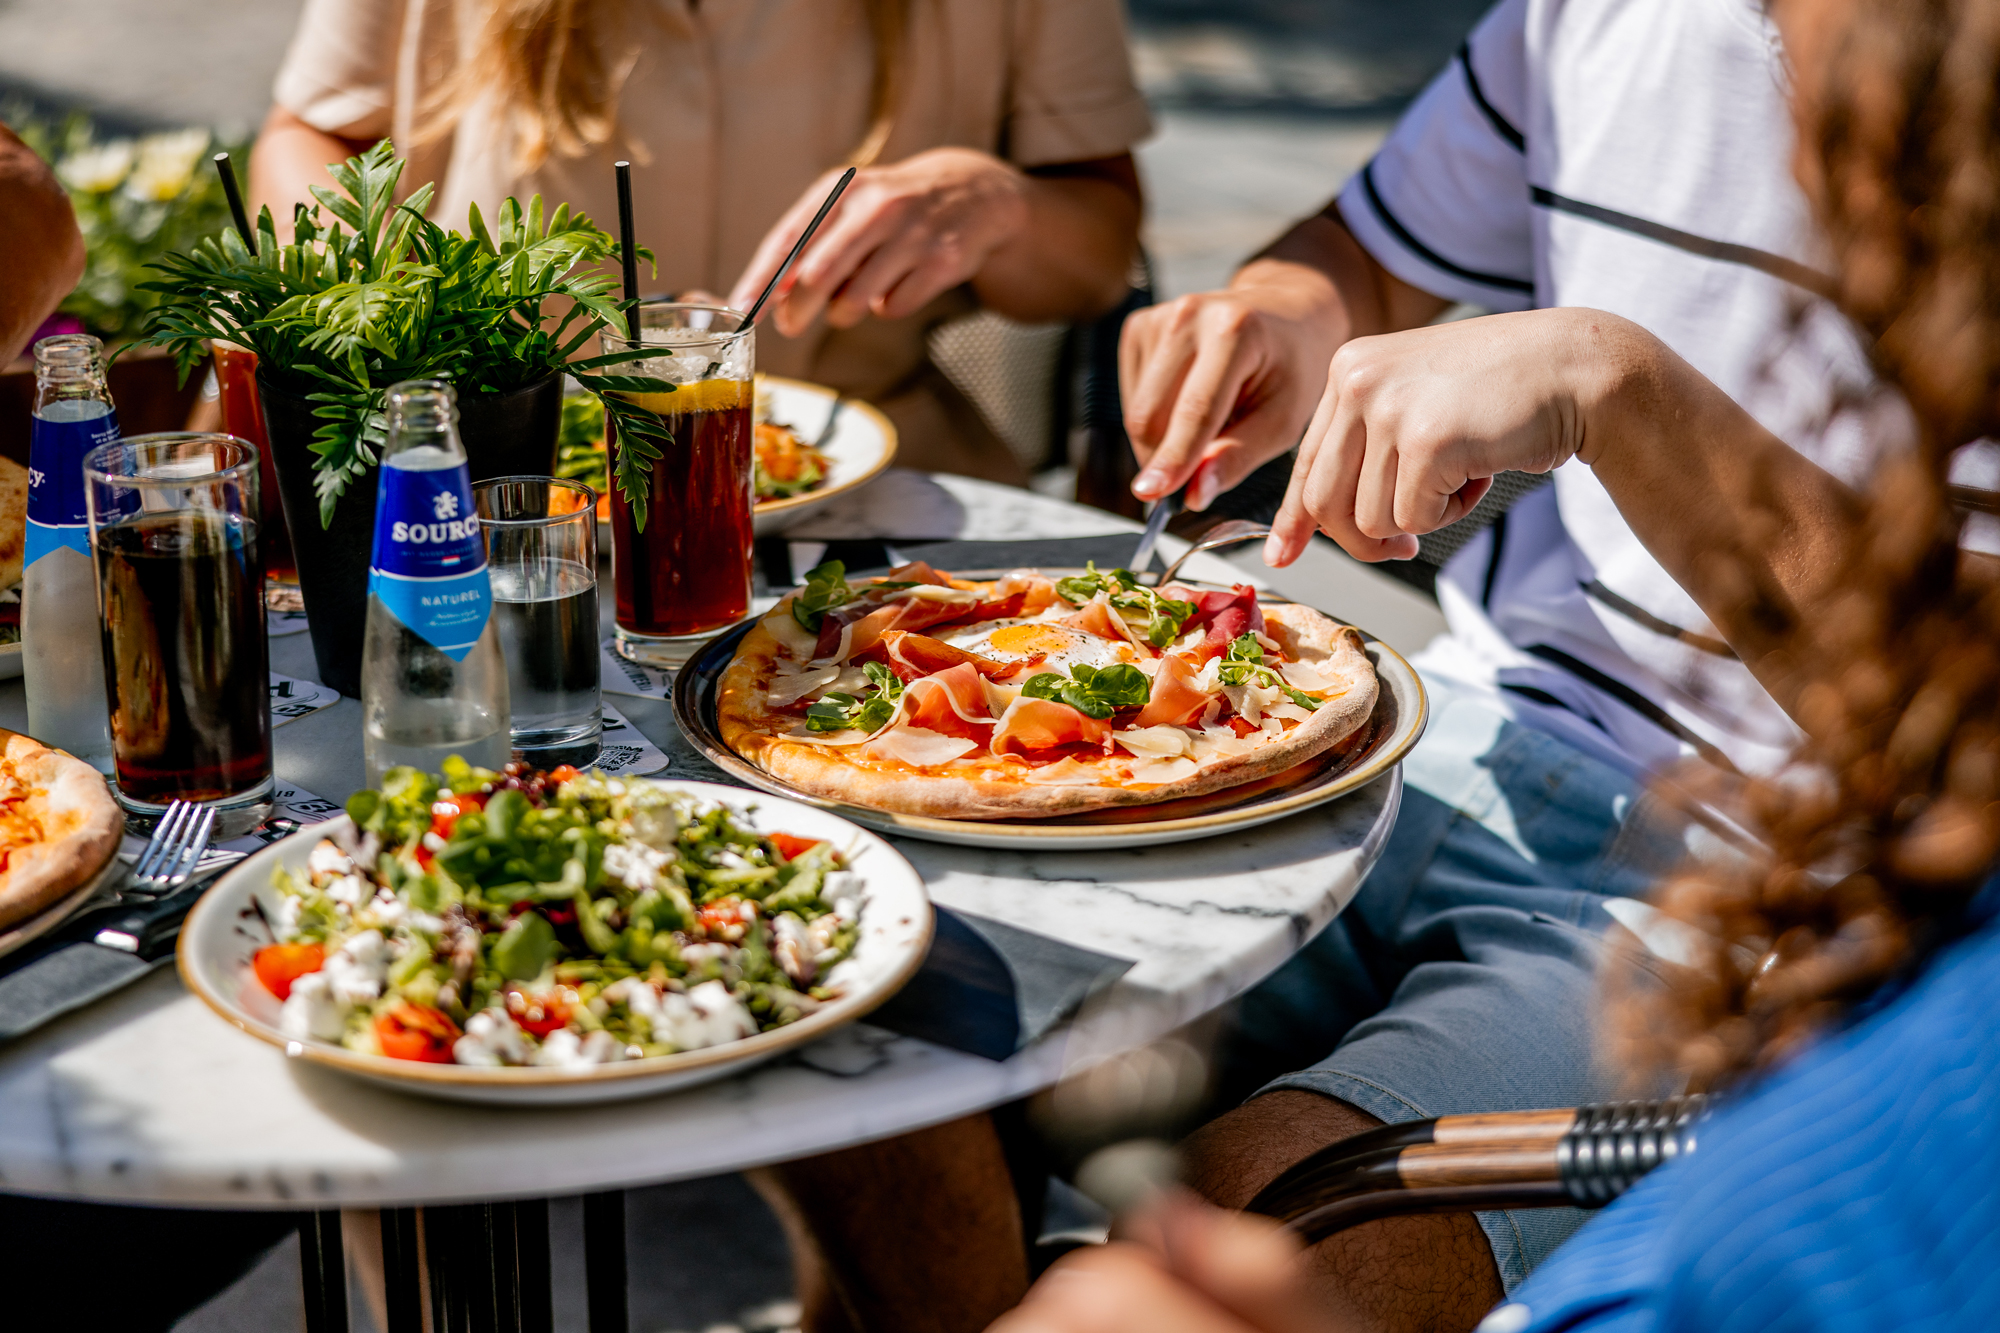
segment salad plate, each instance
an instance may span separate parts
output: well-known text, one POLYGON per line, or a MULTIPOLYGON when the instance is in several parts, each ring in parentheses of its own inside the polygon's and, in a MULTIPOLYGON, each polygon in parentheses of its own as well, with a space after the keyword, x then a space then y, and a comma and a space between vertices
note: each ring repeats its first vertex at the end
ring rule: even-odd
MULTIPOLYGON (((396 824, 367 844, 352 815, 381 828, 364 795, 343 815, 274 843, 233 868, 201 899, 181 930, 177 961, 185 985, 224 1020, 289 1056, 404 1092, 454 1100, 515 1105, 579 1104, 649 1096, 729 1076, 850 1024, 889 998, 922 965, 934 921, 922 878, 887 842, 826 810, 721 784, 585 778, 573 780, 618 792, 621 804, 591 807, 599 830, 614 826, 624 852, 601 848, 606 874, 636 887, 635 872, 671 897, 680 884, 683 933, 651 950, 629 938, 597 955, 576 939, 578 909, 597 898, 599 931, 636 922, 644 907, 611 880, 582 886, 585 862, 564 864, 564 885, 475 886, 457 906, 441 907, 416 861, 404 859, 398 890, 342 860, 344 847, 360 856, 394 839, 396 824), (366 956, 362 926, 373 928, 379 993, 327 1027, 302 1028, 300 996, 349 985, 366 956), (806 995, 794 971, 802 920, 843 928, 819 960, 826 969, 806 995), (296 976, 284 976, 287 951, 272 946, 318 935, 326 956, 296 976), (755 965, 715 940, 733 938, 715 925, 739 910, 751 933, 740 947, 765 950, 755 965), (721 896, 715 879, 762 880, 771 906, 745 904, 755 890, 721 896), (805 905, 782 920, 776 883, 790 884, 805 905), (541 954, 518 967, 522 939, 538 932, 541 954), (669 843, 645 871, 632 869, 645 849, 669 843), (478 961, 452 970, 454 938, 478 961), (506 901, 514 889, 525 897, 482 918, 480 905, 506 901), (800 884, 808 856, 819 858, 810 884, 800 884), (441 1047, 422 1054, 426 1022, 441 1047), (658 821, 663 807, 674 811, 664 839, 658 821), (441 994, 438 976, 466 991, 441 994), (749 983, 754 976, 777 977, 776 987, 749 983), (334 904, 359 897, 364 906, 343 910, 334 904), (623 957, 652 960, 649 973, 623 957), (463 926, 469 911, 485 935, 463 926), (697 872, 694 865, 741 867, 697 872)), ((401 843, 433 849, 435 862, 462 869, 487 855, 472 844, 499 838, 497 791, 480 816, 440 839, 431 831, 401 843)), ((442 788, 419 809, 433 813, 456 798, 442 788)), ((392 800, 397 769, 379 799, 392 800)), ((497 846, 491 856, 533 854, 497 846)))
MULTIPOLYGON (((1380 688, 1373 713, 1351 737, 1326 752, 1271 777, 1185 799, 1048 818, 954 819, 908 814, 820 797, 801 791, 740 756, 723 739, 717 711, 720 682, 743 637, 762 617, 752 616, 706 642, 676 675, 672 703, 676 722, 689 743, 727 775, 781 797, 820 808, 879 832, 952 844, 1006 850, 1108 850, 1189 841, 1252 828, 1339 799, 1390 773, 1422 736, 1428 717, 1427 696, 1415 669, 1389 645, 1360 631, 1380 688)), ((967 581, 999 578, 1004 571, 953 571, 967 581)), ((1039 572, 1054 579, 1086 571, 1046 569, 1039 572)), ((1260 589, 1259 601, 1276 604, 1288 600, 1260 589)), ((1178 581, 1201 590, 1221 586, 1183 578, 1178 581)))

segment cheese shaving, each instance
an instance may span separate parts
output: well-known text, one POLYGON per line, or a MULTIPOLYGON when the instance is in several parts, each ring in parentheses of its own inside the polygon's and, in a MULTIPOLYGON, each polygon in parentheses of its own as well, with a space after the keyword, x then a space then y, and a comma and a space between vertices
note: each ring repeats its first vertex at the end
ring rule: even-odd
POLYGON ((1238 686, 1224 686, 1222 693, 1236 713, 1249 723, 1259 724, 1266 711, 1279 702, 1282 697, 1281 692, 1274 686, 1249 684, 1238 686))
POLYGON ((797 623, 790 612, 790 599, 786 599, 762 620, 762 626, 790 656, 801 662, 809 660, 816 650, 817 637, 797 623))
POLYGON ((1113 733, 1113 740, 1135 755, 1141 757, 1175 758, 1191 752, 1190 734, 1177 726, 1156 725, 1143 728, 1133 728, 1113 733))
POLYGON ((1130 771, 1131 780, 1140 783, 1162 784, 1177 781, 1197 772, 1198 766, 1194 759, 1183 757, 1141 759, 1132 765, 1130 771))
POLYGON ((778 707, 786 707, 824 688, 831 686, 842 673, 840 667, 830 667, 802 670, 781 670, 774 676, 768 691, 769 702, 778 707))
POLYGON ((1232 728, 1226 725, 1206 727, 1192 742, 1193 756, 1199 764, 1215 759, 1239 756, 1250 752, 1254 747, 1246 739, 1238 737, 1232 728))
POLYGON ((1314 693, 1323 693, 1336 689, 1337 683, 1325 675, 1312 664, 1302 661, 1280 663, 1279 672, 1287 683, 1298 690, 1314 693))
POLYGON ((924 600, 957 605, 973 605, 983 600, 981 593, 971 589, 964 589, 928 584, 919 584, 909 588, 895 590, 881 597, 884 602, 903 600, 924 600))
POLYGON ((976 742, 966 738, 950 736, 917 727, 905 726, 894 728, 880 735, 867 746, 864 753, 871 757, 892 759, 916 767, 927 767, 945 764, 977 748, 976 742))
POLYGON ((1032 769, 1022 776, 1022 782, 1035 785, 1097 785, 1104 775, 1093 765, 1082 763, 1072 756, 1067 756, 1055 763, 1032 769))
POLYGON ((1266 717, 1301 722, 1310 720, 1312 712, 1299 705, 1287 701, 1269 707, 1265 711, 1266 717))

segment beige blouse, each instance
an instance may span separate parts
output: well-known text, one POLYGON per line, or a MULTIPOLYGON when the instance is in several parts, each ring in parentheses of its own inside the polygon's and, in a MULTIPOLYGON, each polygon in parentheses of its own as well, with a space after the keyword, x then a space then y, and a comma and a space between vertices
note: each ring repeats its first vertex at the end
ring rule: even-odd
MULTIPOLYGON (((403 186, 438 182, 434 218, 462 230, 471 201, 489 215, 508 195, 569 204, 616 230, 615 159, 633 161, 636 240, 658 255, 657 279, 641 266, 642 291, 729 291, 770 227, 821 174, 845 161, 866 133, 874 49, 865 12, 858 0, 621 0, 592 11, 608 69, 622 73, 613 142, 583 158, 551 158, 535 171, 517 174, 507 124, 492 105, 474 104, 449 138, 414 153, 403 186)), ((941 146, 971 147, 1027 167, 1116 156, 1150 133, 1150 118, 1132 77, 1119 0, 912 0, 902 99, 882 163, 941 146)), ((389 136, 407 145, 417 101, 456 61, 460 35, 474 32, 479 0, 309 0, 275 86, 275 100, 311 125, 345 137, 389 136)), ((910 318, 781 338, 767 321, 759 328, 759 369, 827 383, 883 407, 898 424, 907 465, 1018 480, 1019 466, 927 358, 925 340, 936 325, 973 308, 968 294, 957 291, 910 318)))

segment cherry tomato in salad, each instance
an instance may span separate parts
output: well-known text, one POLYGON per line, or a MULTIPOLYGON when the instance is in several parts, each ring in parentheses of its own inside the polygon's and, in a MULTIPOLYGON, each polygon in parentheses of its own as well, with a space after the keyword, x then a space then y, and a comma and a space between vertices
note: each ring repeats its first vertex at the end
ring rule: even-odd
POLYGON ((565 988, 532 995, 519 988, 510 988, 506 994, 507 1011, 517 1025, 538 1039, 567 1026, 570 1018, 570 1002, 576 993, 565 988))
POLYGON ((551 783, 560 784, 569 782, 581 776, 580 770, 571 765, 564 764, 557 767, 549 772, 547 776, 551 783))
POLYGON ((374 1019, 374 1030, 381 1053, 390 1058, 429 1063, 451 1063, 453 1059, 453 1044, 461 1033, 449 1016, 434 1008, 404 1001, 386 1010, 374 1019))
POLYGON ((767 835, 768 839, 788 863, 825 840, 806 838, 780 832, 767 835))
POLYGON ((317 943, 296 943, 292 944, 273 944, 258 950, 253 956, 253 970, 260 983, 281 1001, 288 998, 293 984, 302 976, 322 970, 325 954, 324 946, 317 943))
POLYGON ((741 898, 730 897, 717 900, 701 907, 696 914, 699 926, 705 938, 732 943, 739 942, 745 935, 748 925, 754 918, 755 910, 752 904, 741 898))
POLYGON ((442 838, 449 838, 458 819, 466 813, 483 808, 487 798, 481 793, 455 794, 443 791, 432 805, 432 831, 442 838))

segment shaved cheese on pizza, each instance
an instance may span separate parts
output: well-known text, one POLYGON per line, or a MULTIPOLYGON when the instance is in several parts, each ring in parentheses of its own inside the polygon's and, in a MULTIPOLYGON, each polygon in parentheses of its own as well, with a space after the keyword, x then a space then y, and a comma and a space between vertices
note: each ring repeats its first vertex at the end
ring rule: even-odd
POLYGON ((780 707, 788 706, 815 693, 832 687, 842 673, 841 667, 829 667, 779 672, 772 681, 769 696, 772 703, 780 707))
POLYGON ((765 631, 773 636, 796 663, 802 664, 810 660, 815 652, 817 637, 798 624, 787 606, 782 605, 759 622, 765 631))
POLYGON ((1039 786, 1096 785, 1102 782, 1104 774, 1096 765, 1083 763, 1073 757, 1066 757, 1056 762, 1029 770, 1021 780, 1027 783, 1039 786))
POLYGON ((1130 770, 1132 780, 1139 783, 1162 784, 1178 781, 1193 775, 1199 769, 1194 759, 1183 757, 1143 759, 1132 764, 1130 770))
POLYGON ((1339 688, 1336 682, 1317 669, 1313 664, 1303 661, 1287 661, 1280 664, 1279 671, 1284 680, 1294 688, 1310 693, 1329 693, 1339 688))
POLYGON ((914 767, 927 767, 941 765, 962 757, 978 747, 978 742, 969 738, 946 735, 913 726, 899 726, 891 729, 869 742, 864 752, 872 756, 894 759, 914 767))
POLYGON ((1135 755, 1145 757, 1178 757, 1192 752, 1191 734, 1179 727, 1161 725, 1124 730, 1113 733, 1113 740, 1135 755))

